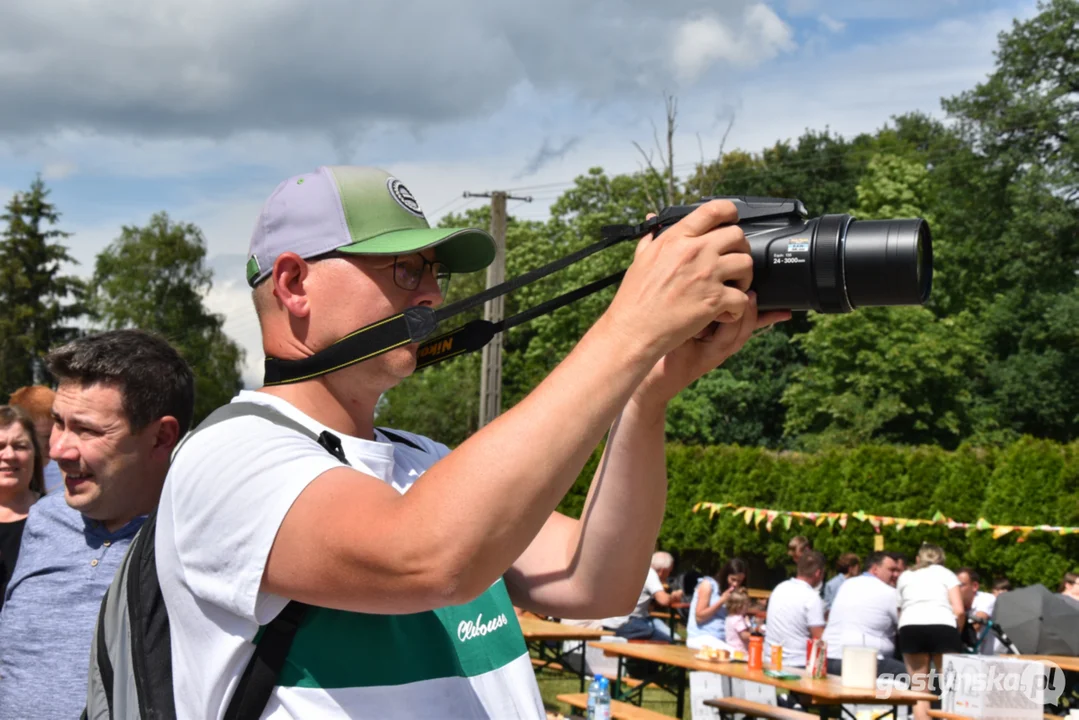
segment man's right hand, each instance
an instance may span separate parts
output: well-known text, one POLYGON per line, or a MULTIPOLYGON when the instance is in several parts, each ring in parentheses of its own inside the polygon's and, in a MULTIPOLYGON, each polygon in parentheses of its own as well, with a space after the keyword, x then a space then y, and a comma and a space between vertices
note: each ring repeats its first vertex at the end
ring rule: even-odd
POLYGON ((656 238, 645 236, 638 244, 634 258, 606 315, 608 325, 634 343, 643 343, 642 351, 657 359, 704 330, 713 322, 734 322, 739 320, 749 305, 747 291, 751 283, 753 266, 749 245, 737 221, 737 209, 729 200, 715 200, 702 205, 656 238))

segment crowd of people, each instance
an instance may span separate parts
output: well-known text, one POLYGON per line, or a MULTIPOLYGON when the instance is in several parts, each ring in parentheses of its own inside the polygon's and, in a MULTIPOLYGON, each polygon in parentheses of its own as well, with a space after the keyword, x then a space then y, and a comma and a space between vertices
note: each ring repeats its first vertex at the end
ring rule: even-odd
MULTIPOLYGON (((982 654, 1006 653, 1006 645, 986 626, 993 616, 996 598, 1012 589, 1006 577, 994 580, 989 591, 982 590, 980 573, 966 566, 953 572, 944 565, 945 552, 935 544, 922 544, 911 567, 904 553, 877 551, 862 558, 846 552, 836 560, 832 577, 826 581, 826 560, 803 536, 796 536, 788 543, 788 554, 795 568, 794 575, 772 589, 765 604, 755 604, 746 592, 746 564, 738 557, 727 562, 716 575, 698 578, 687 610, 687 648, 710 646, 744 653, 750 634, 763 634, 764 661, 770 664, 773 653, 782 653, 782 666, 800 668, 806 665, 808 644, 821 638, 827 646, 827 671, 841 676, 845 646, 876 649, 878 676, 925 678, 933 668, 940 670, 944 653, 976 652, 982 654)), ((1075 574, 1066 573, 1060 587, 1061 594, 1079 603, 1079 583, 1075 574)), ((928 719, 928 703, 915 706, 917 720, 928 719)))
POLYGON ((90 647, 101 601, 128 547, 160 495, 174 447, 191 423, 194 401, 194 377, 188 365, 165 339, 136 330, 122 330, 83 337, 50 353, 46 366, 57 381, 57 388, 35 387, 19 389, 0 412, 0 517, 6 516, 1 528, 0 565, 4 587, 0 612, 0 719, 78 717, 85 705, 90 647), (49 491, 43 475, 46 463, 56 463, 63 476, 60 486, 49 491))

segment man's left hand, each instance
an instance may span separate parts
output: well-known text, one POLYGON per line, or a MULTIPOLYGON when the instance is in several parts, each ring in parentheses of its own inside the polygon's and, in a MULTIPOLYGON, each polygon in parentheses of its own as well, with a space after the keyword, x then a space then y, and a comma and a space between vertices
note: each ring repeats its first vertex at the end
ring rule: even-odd
POLYGON ((750 304, 740 319, 727 322, 716 322, 703 332, 685 342, 662 358, 652 369, 639 386, 634 398, 643 403, 664 406, 687 386, 705 374, 718 367, 745 345, 755 331, 789 319, 792 314, 788 311, 771 311, 759 315, 757 308, 756 293, 749 291, 750 304))

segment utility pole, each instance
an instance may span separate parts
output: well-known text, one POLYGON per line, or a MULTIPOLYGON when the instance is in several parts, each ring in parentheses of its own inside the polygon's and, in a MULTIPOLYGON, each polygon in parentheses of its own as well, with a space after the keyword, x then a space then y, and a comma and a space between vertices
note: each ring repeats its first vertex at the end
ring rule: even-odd
MULTIPOLYGON (((502 407, 501 399, 502 381, 502 333, 496 333, 492 340, 483 348, 480 392, 479 427, 485 426, 500 414, 502 407)), ((490 288, 505 281, 506 234, 507 220, 506 206, 507 200, 518 200, 531 203, 532 198, 510 196, 504 190, 482 193, 464 192, 464 198, 479 197, 491 199, 491 234, 495 240, 496 254, 494 261, 487 269, 486 287, 490 288)), ((504 295, 484 303, 484 319, 493 323, 498 322, 504 318, 504 295)))

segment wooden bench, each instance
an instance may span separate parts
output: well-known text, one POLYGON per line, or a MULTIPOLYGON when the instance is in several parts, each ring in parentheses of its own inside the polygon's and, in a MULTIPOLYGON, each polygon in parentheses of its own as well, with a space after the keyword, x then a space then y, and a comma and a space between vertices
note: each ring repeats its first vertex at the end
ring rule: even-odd
MULTIPOLYGON (((930 709, 927 715, 938 720, 972 720, 973 716, 964 715, 955 713, 950 713, 942 710, 930 709)), ((1068 716, 1060 716, 1047 713, 1043 713, 1044 720, 1063 720, 1068 716)))
MULTIPOLYGON (((670 720, 670 716, 625 702, 612 700, 611 705, 611 719, 616 720, 670 720)), ((577 693, 575 694, 561 694, 556 696, 559 701, 578 709, 587 710, 587 693, 577 693)), ((813 720, 821 720, 815 716, 813 720)))
POLYGON ((703 701, 705 705, 719 709, 722 717, 726 717, 741 714, 751 718, 764 718, 770 720, 820 720, 820 716, 800 711, 752 701, 739 698, 716 698, 703 701))
POLYGON ((534 668, 538 669, 543 668, 555 671, 565 671, 565 668, 560 663, 554 662, 547 662, 538 658, 531 658, 531 662, 534 668))

